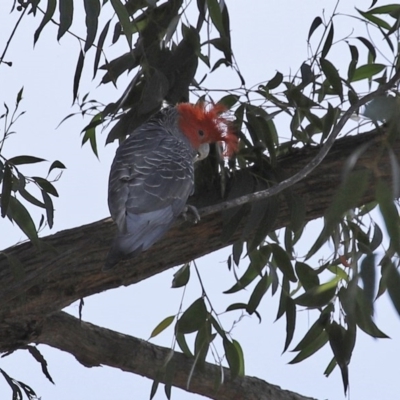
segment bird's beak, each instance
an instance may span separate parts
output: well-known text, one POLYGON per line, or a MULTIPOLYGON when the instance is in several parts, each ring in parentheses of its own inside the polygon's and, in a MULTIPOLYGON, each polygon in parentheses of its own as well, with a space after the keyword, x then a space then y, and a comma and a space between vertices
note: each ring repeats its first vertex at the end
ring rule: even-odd
POLYGON ((194 158, 194 162, 200 161, 204 159, 208 156, 210 148, 208 143, 204 143, 203 145, 202 143, 198 149, 196 156, 194 158))

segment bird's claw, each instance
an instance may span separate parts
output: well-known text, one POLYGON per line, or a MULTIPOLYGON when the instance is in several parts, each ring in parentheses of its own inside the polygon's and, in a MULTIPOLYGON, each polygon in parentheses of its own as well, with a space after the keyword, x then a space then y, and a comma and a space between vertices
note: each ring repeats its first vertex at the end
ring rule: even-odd
POLYGON ((200 220, 201 219, 198 211, 196 207, 191 205, 186 205, 182 213, 181 214, 185 221, 190 221, 194 223, 195 224, 197 224, 200 220), (189 214, 191 214, 190 216, 189 218, 189 214))

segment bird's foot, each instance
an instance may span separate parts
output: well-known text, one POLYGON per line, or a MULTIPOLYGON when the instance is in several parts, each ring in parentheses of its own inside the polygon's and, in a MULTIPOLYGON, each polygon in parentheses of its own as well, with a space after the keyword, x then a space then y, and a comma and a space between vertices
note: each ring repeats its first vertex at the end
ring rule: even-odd
POLYGON ((201 219, 198 211, 196 207, 191 205, 186 205, 181 215, 184 219, 185 221, 189 221, 195 223, 193 224, 197 224, 200 220, 201 219))

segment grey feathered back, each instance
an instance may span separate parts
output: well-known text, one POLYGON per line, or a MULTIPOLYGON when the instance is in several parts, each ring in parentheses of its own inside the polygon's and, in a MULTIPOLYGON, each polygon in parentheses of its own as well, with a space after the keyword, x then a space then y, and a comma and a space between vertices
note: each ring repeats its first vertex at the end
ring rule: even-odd
POLYGON ((147 249, 162 237, 185 207, 187 199, 193 191, 194 185, 194 170, 193 161, 197 153, 186 137, 178 128, 176 108, 170 107, 160 111, 144 124, 134 131, 117 149, 115 158, 111 168, 109 180, 108 203, 111 215, 118 227, 118 232, 106 261, 106 268, 110 268, 121 259, 132 257, 136 254, 147 249))

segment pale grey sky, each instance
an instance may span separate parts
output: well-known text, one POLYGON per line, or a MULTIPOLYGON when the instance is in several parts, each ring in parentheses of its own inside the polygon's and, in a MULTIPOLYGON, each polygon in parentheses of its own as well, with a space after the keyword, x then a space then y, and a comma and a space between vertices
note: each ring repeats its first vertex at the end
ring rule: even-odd
MULTIPOLYGON (((73 77, 79 49, 77 41, 67 35, 57 44, 55 26, 47 25, 33 50, 33 34, 40 21, 30 16, 23 21, 5 59, 13 62, 12 68, 0 66, 0 105, 4 102, 12 106, 19 89, 24 85, 24 98, 20 108, 27 111, 15 127, 17 133, 6 142, 4 156, 28 154, 62 162, 68 167, 56 186, 61 198, 55 200, 55 224, 51 233, 92 222, 108 216, 106 197, 108 171, 116 148, 115 144, 104 147, 106 132, 99 139, 100 163, 92 154, 89 148, 80 146, 80 132, 84 124, 80 117, 72 118, 56 129, 57 125, 71 110, 73 77)), ((277 70, 287 74, 296 72, 307 55, 307 36, 311 21, 325 9, 328 17, 336 1, 273 1, 252 0, 247 2, 227 1, 230 12, 233 48, 242 73, 250 84, 271 78, 277 70)), ((344 398, 340 374, 337 368, 328 379, 322 374, 332 356, 329 345, 307 361, 293 366, 287 364, 295 354, 281 354, 285 338, 285 318, 274 324, 278 300, 267 295, 259 308, 263 320, 260 325, 256 317, 246 318, 233 330, 233 337, 242 344, 246 362, 246 374, 260 378, 284 388, 320 399, 340 400, 344 398)), ((124 399, 148 399, 152 382, 144 378, 106 367, 88 369, 80 365, 72 356, 45 346, 39 346, 47 361, 55 386, 48 382, 40 370, 40 366, 27 352, 19 351, 0 361, 0 366, 13 377, 30 385, 43 400, 124 399)), ((146 340, 155 326, 165 317, 178 311, 182 291, 169 289, 175 269, 128 288, 120 288, 85 299, 84 320, 146 340)), ((378 304, 377 313, 378 326, 393 339, 376 341, 359 332, 350 368, 350 394, 352 400, 365 399, 393 400, 397 396, 398 356, 400 352, 400 321, 386 298, 378 304)), ((232 295, 221 295, 233 282, 233 277, 227 270, 225 262, 229 248, 201 259, 198 263, 209 295, 220 311, 233 302, 247 301, 250 291, 232 295)), ((122 78, 116 91, 111 87, 95 89, 99 81, 91 82, 92 70, 89 62, 81 81, 81 94, 93 89, 93 96, 108 102, 115 100, 125 89, 122 78)), ((0 52, 19 14, 8 15, 12 0, 0 3, 0 52)), ((7 220, 0 220, 0 249, 5 248, 24 238, 23 234, 7 220)), ((208 81, 211 87, 230 87, 235 76, 222 67, 208 81)), ((293 344, 297 344, 316 316, 305 312, 298 315, 299 321, 293 344)), ((201 295, 199 286, 193 278, 185 296, 185 307, 201 295)), ((352 26, 344 18, 335 23, 337 39, 351 34, 352 26)), ((353 13, 354 7, 363 8, 371 3, 363 1, 343 1, 339 8, 344 13, 353 13)), ((171 328, 154 339, 154 343, 170 347, 173 333, 171 328)), ((0 376, 0 399, 11 399, 11 390, 0 376)), ((201 397, 173 389, 173 400, 196 399, 201 397)), ((84 30, 84 16, 81 12, 74 31, 84 30)), ((34 166, 36 174, 45 174, 49 164, 34 166)), ((332 59, 336 61, 341 57, 344 47, 332 51, 332 59)), ((77 304, 72 304, 67 311, 77 316, 77 304)), ((154 399, 165 399, 161 386, 154 399)), ((231 316, 223 316, 228 327, 231 316)), ((119 54, 116 50, 110 49, 110 53, 119 54)), ((38 217, 37 209, 31 212, 38 217)))

